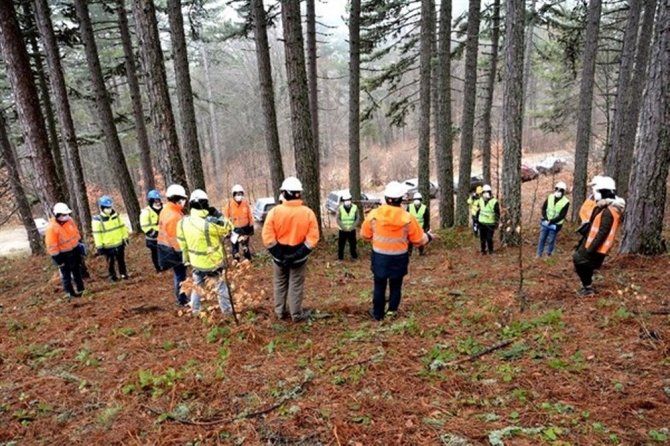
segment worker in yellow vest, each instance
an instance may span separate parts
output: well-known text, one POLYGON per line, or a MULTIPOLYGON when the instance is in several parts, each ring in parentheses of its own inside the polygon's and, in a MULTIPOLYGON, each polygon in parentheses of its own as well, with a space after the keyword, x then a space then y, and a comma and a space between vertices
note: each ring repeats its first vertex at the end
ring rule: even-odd
POLYGON ((490 185, 484 185, 482 189, 482 193, 478 203, 477 219, 481 250, 481 255, 493 254, 493 238, 496 227, 497 228, 500 218, 500 209, 496 198, 492 194, 492 190, 490 185))
POLYGON ((625 201, 621 198, 616 197, 616 183, 611 177, 600 177, 594 187, 596 206, 591 215, 588 235, 583 238, 573 256, 573 261, 576 272, 582 282, 582 287, 577 294, 581 297, 589 296, 595 294, 592 280, 594 271, 600 268, 606 256, 614 244, 616 232, 621 222, 623 213, 625 209, 625 201))
POLYGON ((356 229, 361 222, 361 214, 357 205, 352 203, 352 195, 347 191, 341 196, 341 203, 337 211, 336 218, 339 230, 338 235, 338 260, 342 261, 344 258, 344 252, 346 244, 349 244, 351 259, 358 259, 357 248, 356 229))
POLYGON ((483 187, 480 185, 473 191, 467 201, 468 206, 471 219, 472 228, 474 236, 478 235, 478 223, 477 219, 479 200, 483 191, 483 187))
POLYGON ((145 244, 151 253, 151 258, 156 272, 162 272, 158 260, 158 252, 157 241, 159 226, 159 216, 163 206, 160 193, 159 191, 154 189, 148 192, 147 197, 148 206, 142 209, 140 216, 140 226, 145 236, 145 244))
POLYGON ((118 263, 119 274, 121 279, 128 279, 128 275, 125 260, 125 246, 129 244, 127 228, 117 212, 113 208, 113 200, 108 196, 102 196, 98 201, 100 214, 93 217, 92 222, 92 229, 97 255, 104 255, 107 260, 109 279, 114 282, 118 280, 115 264, 118 263))
POLYGON ((566 195, 567 184, 560 180, 555 186, 554 192, 550 194, 543 204, 542 209, 542 217, 540 227, 540 235, 537 250, 537 257, 541 257, 546 249, 547 256, 551 256, 555 248, 555 244, 558 232, 560 231, 565 221, 568 211, 570 203, 566 195))
MULTIPOLYGON (((430 219, 429 208, 423 202, 422 193, 416 192, 413 196, 413 203, 409 204, 406 209, 417 221, 419 225, 426 233, 430 231, 430 219)), ((420 245, 418 249, 420 257, 424 255, 424 249, 425 245, 420 245)), ((413 244, 410 243, 408 249, 409 256, 411 256, 413 251, 413 244)))

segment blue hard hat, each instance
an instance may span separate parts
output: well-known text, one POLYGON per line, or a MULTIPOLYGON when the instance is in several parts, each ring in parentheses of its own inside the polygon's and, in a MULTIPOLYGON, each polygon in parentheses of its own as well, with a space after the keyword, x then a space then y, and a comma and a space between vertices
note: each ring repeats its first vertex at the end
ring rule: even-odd
POLYGON ((113 202, 111 198, 111 197, 104 195, 106 196, 102 196, 98 201, 98 205, 101 207, 111 207, 113 206, 113 202))
POLYGON ((160 200, 161 198, 160 192, 158 190, 154 189, 152 190, 150 190, 147 195, 147 200, 160 200))

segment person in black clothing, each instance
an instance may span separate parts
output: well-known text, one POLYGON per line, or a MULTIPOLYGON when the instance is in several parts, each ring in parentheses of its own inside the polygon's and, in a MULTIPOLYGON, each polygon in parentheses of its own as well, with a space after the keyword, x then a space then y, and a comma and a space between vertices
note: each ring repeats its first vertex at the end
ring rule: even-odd
MULTIPOLYGON (((406 209, 410 214, 416 218, 419 224, 427 234, 430 230, 430 206, 423 204, 422 193, 416 192, 413 196, 413 203, 409 204, 406 209)), ((422 245, 418 247, 420 256, 424 255, 425 246, 422 245)), ((411 257, 414 248, 413 244, 409 244, 408 252, 411 257)))
POLYGON ((342 261, 344 258, 344 252, 346 244, 349 244, 351 258, 354 260, 358 258, 357 249, 356 228, 361 224, 361 212, 357 205, 352 203, 352 195, 347 191, 341 198, 342 203, 338 208, 336 218, 339 230, 338 235, 338 260, 342 261))
POLYGON ((481 255, 493 254, 493 237, 500 218, 500 209, 496 198, 492 196, 492 190, 490 185, 484 185, 482 194, 479 200, 477 215, 477 219, 480 239, 481 255))

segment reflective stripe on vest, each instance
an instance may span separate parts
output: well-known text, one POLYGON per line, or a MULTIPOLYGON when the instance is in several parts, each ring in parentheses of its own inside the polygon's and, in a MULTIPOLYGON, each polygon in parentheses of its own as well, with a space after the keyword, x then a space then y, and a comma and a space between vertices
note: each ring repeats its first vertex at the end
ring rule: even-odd
POLYGON ((194 268, 200 271, 213 271, 218 269, 222 266, 223 260, 223 254, 221 245, 214 246, 211 239, 210 228, 211 223, 204 218, 204 225, 202 228, 198 226, 192 216, 187 216, 179 221, 180 229, 179 233, 183 234, 183 238, 179 236, 179 240, 186 246, 187 253, 194 268), (187 232, 186 223, 194 230, 204 235, 205 243, 205 250, 202 250, 202 247, 194 247, 192 243, 187 243, 187 232))
POLYGON ((496 220, 495 211, 495 206, 497 202, 496 198, 492 198, 486 203, 483 198, 480 198, 479 203, 479 215, 478 222, 484 224, 495 224, 495 218, 496 220))
POLYGON ((425 204, 421 205, 417 211, 415 204, 411 204, 409 207, 409 213, 416 218, 419 224, 419 225, 423 227, 424 223, 424 218, 426 211, 427 208, 425 204))
POLYGON ((373 231, 372 242, 373 251, 381 254, 392 255, 397 255, 407 253, 409 244, 408 238, 409 236, 409 229, 408 224, 405 224, 402 229, 401 235, 397 237, 391 237, 378 234, 377 221, 373 220, 371 223, 372 233, 373 231))
POLYGON ((125 225, 120 218, 118 213, 115 213, 105 222, 102 216, 97 216, 93 219, 92 232, 96 241, 96 247, 104 249, 120 247, 122 245, 126 236, 125 231, 125 225))
POLYGON ((147 207, 142 210, 140 217, 140 222, 141 230, 145 233, 146 238, 154 240, 157 238, 155 237, 152 238, 147 236, 146 235, 149 232, 154 231, 158 232, 159 227, 158 224, 159 218, 159 214, 150 207, 147 207))
POLYGON ((353 204, 350 209, 348 214, 344 206, 340 206, 340 218, 342 225, 345 229, 352 229, 356 220, 357 205, 353 204))
POLYGON ((50 221, 45 234, 45 243, 48 254, 53 256, 63 252, 69 252, 76 248, 81 238, 80 234, 76 225, 72 219, 69 220, 62 225, 53 218, 50 221))
MULTIPOLYGON (((605 241, 598 247, 597 252, 601 254, 607 254, 614 244, 615 235, 621 220, 621 214, 617 209, 609 205, 606 209, 609 209, 613 217, 613 223, 605 241)), ((591 246, 599 231, 604 210, 595 217, 595 218, 591 226, 587 240, 584 246, 587 250, 591 246)))
MULTIPOLYGON (((563 196, 556 202, 554 194, 550 194, 548 198, 547 208, 546 213, 548 220, 552 220, 557 217, 569 202, 567 197, 563 196)), ((562 219, 562 220, 556 223, 558 225, 562 225, 566 219, 562 219)))

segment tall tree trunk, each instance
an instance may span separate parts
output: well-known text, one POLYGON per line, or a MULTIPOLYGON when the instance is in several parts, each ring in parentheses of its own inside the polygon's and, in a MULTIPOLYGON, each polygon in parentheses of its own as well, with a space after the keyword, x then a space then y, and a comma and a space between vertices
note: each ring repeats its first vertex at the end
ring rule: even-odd
POLYGON ((584 34, 585 39, 579 98, 579 106, 575 154, 575 165, 573 183, 573 197, 572 217, 575 221, 578 217, 580 206, 586 196, 586 188, 592 120, 592 108, 595 68, 602 0, 589 0, 587 26, 584 34))
POLYGON ((432 22, 433 8, 433 0, 421 0, 420 43, 419 66, 419 120, 418 127, 419 131, 418 152, 418 189, 428 204, 430 204, 430 133, 431 99, 432 52, 434 27, 432 22))
POLYGON ((477 72, 478 42, 480 18, 480 0, 469 0, 467 32, 464 79, 465 78, 461 135, 459 170, 459 177, 456 210, 456 224, 460 226, 466 226, 469 222, 467 201, 470 190, 470 182, 473 151, 477 72))
POLYGON ((140 89, 135 62, 135 59, 125 6, 125 0, 117 0, 116 7, 117 18, 124 54, 125 66, 135 123, 136 133, 140 158, 141 171, 145 189, 150 190, 155 188, 155 182, 151 158, 151 150, 146 126, 141 94, 140 89))
POLYGON ((439 25, 438 84, 437 90, 439 107, 438 114, 439 118, 436 124, 436 131, 442 135, 437 138, 436 155, 436 161, 438 173, 438 181, 440 188, 439 211, 441 228, 453 226, 454 222, 453 169, 453 139, 451 105, 451 24, 452 4, 451 0, 442 0, 440 4, 439 25))
POLYGON ((109 163, 125 206, 133 231, 140 232, 139 217, 140 209, 137 197, 128 168, 114 121, 109 95, 105 85, 98 55, 97 47, 87 5, 87 0, 75 0, 74 2, 79 24, 81 39, 84 44, 87 62, 95 97, 99 125, 103 132, 105 139, 105 146, 109 163))
POLYGON ((212 86, 212 80, 210 70, 210 65, 208 49, 206 43, 202 42, 201 48, 206 88, 208 103, 209 122, 210 130, 209 134, 210 138, 210 148, 209 152, 212 160, 212 169, 211 174, 214 175, 222 169, 221 154, 221 148, 219 144, 218 131, 218 125, 214 100, 214 96, 212 86))
POLYGON ((360 142, 360 32, 361 0, 350 0, 349 23, 348 22, 349 31, 349 104, 348 123, 349 163, 349 188, 354 200, 359 200, 361 196, 360 142))
POLYGON ((307 61, 307 71, 309 98, 309 107, 311 118, 313 141, 316 151, 320 154, 321 147, 320 143, 319 126, 318 84, 317 79, 318 75, 317 66, 317 42, 315 4, 315 0, 306 0, 306 39, 307 61))
MULTIPOLYGON (((632 166, 635 142, 643 94, 643 90, 646 80, 652 36, 654 28, 654 18, 657 4, 656 0, 646 0, 644 4, 644 11, 637 49, 634 72, 631 80, 625 105, 625 118, 621 135, 619 166, 632 166)), ((628 190, 631 168, 626 169, 620 169, 620 178, 617 184, 620 195, 625 196, 628 190)))
POLYGON ((206 189, 198 138, 197 129, 187 50, 182 11, 182 0, 167 0, 167 6, 168 16, 170 25, 175 77, 180 120, 183 142, 183 152, 186 164, 186 171, 191 189, 206 189))
POLYGON ((260 97, 264 121, 266 145, 273 191, 273 195, 278 193, 284 177, 284 173, 277 122, 271 63, 267 32, 266 14, 263 4, 263 0, 251 0, 252 12, 259 79, 261 92, 260 97))
POLYGON ((663 254, 667 249, 662 235, 667 191, 667 180, 670 161, 670 25, 670 0, 661 0, 658 7, 655 36, 651 61, 642 107, 642 115, 638 145, 638 154, 635 158, 630 186, 631 193, 625 218, 621 251, 625 253, 639 253, 648 255, 663 254))
POLYGON ((65 81, 58 47, 51 20, 51 12, 46 0, 34 0, 37 23, 44 48, 46 53, 52 90, 54 95, 58 120, 64 145, 64 157, 67 170, 67 178, 72 190, 71 198, 74 209, 84 237, 92 237, 91 224, 91 215, 82 164, 65 81))
POLYGON ((161 171, 166 185, 173 183, 188 186, 184 166, 179 148, 179 143, 167 83, 163 54, 160 43, 154 4, 153 0, 133 0, 133 9, 143 70, 146 75, 146 81, 154 131, 154 136, 158 143, 159 153, 158 159, 161 171))
POLYGON ((503 114, 505 121, 503 128, 503 170, 504 174, 502 185, 502 237, 505 244, 512 246, 516 246, 522 243, 520 227, 521 223, 521 183, 520 174, 522 151, 523 110, 524 101, 523 82, 524 36, 524 24, 525 0, 508 0, 505 21, 505 75, 503 91, 503 114))
POLYGON ((482 120, 483 124, 482 153, 482 167, 484 182, 491 185, 491 154, 492 132, 492 124, 491 119, 494 96, 494 90, 497 73, 500 29, 500 0, 494 0, 493 4, 492 19, 491 50, 489 71, 487 75, 486 86, 486 94, 482 120))
POLYGON ((30 205, 21 182, 18 165, 13 148, 10 142, 8 135, 7 125, 2 111, 0 111, 0 154, 4 163, 7 168, 10 185, 21 221, 27 233, 30 247, 32 255, 40 255, 44 254, 44 248, 33 218, 30 205))
POLYGON ((0 46, 16 104, 25 140, 27 144, 36 187, 36 192, 46 215, 49 215, 53 204, 64 199, 61 187, 57 178, 55 165, 49 149, 49 143, 39 100, 26 49, 19 26, 14 7, 12 1, 0 1, 0 46))
POLYGON ((320 172, 318 151, 314 145, 309 108, 308 88, 307 83, 300 11, 300 0, 282 0, 281 5, 282 22, 285 48, 285 57, 291 114, 292 131, 297 175, 303 183, 306 204, 315 212, 321 228, 320 201, 320 172))
MULTIPOLYGON (((525 39, 523 79, 524 91, 524 108, 528 110, 533 102, 533 97, 535 94, 535 89, 530 87, 532 83, 533 76, 532 67, 532 57, 534 50, 535 24, 536 23, 538 14, 536 8, 537 0, 531 0, 528 14, 529 18, 527 22, 527 26, 525 39)), ((532 117, 529 113, 527 121, 528 128, 532 127, 532 117)))

